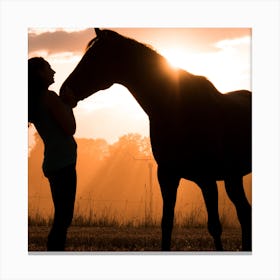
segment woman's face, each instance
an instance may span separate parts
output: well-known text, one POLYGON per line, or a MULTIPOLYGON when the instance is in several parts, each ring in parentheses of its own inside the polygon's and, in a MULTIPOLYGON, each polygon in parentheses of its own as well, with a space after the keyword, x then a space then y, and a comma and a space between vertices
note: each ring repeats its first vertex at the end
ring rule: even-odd
POLYGON ((54 83, 54 76, 55 72, 51 67, 48 62, 45 62, 45 64, 41 70, 40 72, 40 76, 44 82, 44 83, 47 87, 54 83))

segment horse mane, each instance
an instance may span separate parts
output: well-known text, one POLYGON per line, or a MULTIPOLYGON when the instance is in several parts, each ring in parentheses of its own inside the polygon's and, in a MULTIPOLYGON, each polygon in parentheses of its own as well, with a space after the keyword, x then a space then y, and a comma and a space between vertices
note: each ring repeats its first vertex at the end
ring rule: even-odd
POLYGON ((209 93, 213 93, 215 96, 218 92, 220 95, 220 93, 210 80, 208 80, 205 76, 197 75, 193 74, 188 71, 184 69, 179 68, 174 70, 169 64, 167 59, 156 50, 153 46, 142 43, 134 39, 129 38, 116 33, 121 38, 129 45, 134 49, 134 55, 136 51, 143 60, 147 62, 151 65, 157 62, 160 68, 164 64, 169 65, 170 71, 178 72, 181 77, 182 85, 181 89, 184 90, 191 86, 192 90, 197 94, 201 93, 202 94, 206 92, 209 93))

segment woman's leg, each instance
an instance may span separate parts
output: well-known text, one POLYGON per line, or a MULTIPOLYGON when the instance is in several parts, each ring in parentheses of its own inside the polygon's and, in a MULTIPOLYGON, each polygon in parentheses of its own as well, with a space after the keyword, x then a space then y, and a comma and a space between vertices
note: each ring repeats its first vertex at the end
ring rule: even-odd
POLYGON ((50 184, 53 201, 55 210, 54 217, 53 225, 48 237, 47 248, 48 251, 63 251, 65 247, 66 238, 67 230, 71 223, 73 216, 75 199, 76 189, 76 172, 75 165, 71 165, 56 172, 48 176, 50 184))

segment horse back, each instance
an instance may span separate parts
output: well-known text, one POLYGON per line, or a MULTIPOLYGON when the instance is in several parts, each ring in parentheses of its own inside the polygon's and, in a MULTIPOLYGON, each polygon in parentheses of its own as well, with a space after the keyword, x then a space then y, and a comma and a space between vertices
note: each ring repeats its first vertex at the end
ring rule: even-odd
MULTIPOLYGON (((205 94, 205 98, 202 92, 200 98, 195 98, 189 97, 183 98, 171 108, 167 108, 166 113, 159 118, 154 119, 150 119, 151 141, 154 155, 159 164, 168 162, 182 166, 194 173, 198 171, 210 174, 216 174, 219 178, 231 172, 235 172, 239 174, 246 174, 250 172, 251 168, 251 92, 240 90, 224 94, 214 92, 205 94)), ((183 177, 190 177, 193 175, 189 174, 183 177)))

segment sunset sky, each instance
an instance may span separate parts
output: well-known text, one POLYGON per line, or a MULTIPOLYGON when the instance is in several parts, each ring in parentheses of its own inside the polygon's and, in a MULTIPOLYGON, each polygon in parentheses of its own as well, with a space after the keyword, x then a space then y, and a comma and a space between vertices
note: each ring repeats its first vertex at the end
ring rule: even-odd
MULTIPOLYGON (((128 37, 149 45, 167 58, 173 66, 182 68, 192 73, 205 76, 222 92, 226 92, 241 89, 251 90, 251 29, 247 28, 108 28, 128 37)), ((77 123, 76 137, 89 138, 104 138, 110 143, 117 141, 120 136, 127 133, 138 133, 149 136, 148 120, 147 116, 129 92, 122 85, 115 85, 106 91, 101 91, 79 103, 74 110, 77 123)), ((96 32, 91 28, 70 29, 56 28, 28 28, 28 57, 41 56, 48 60, 55 72, 55 83, 49 88, 58 92, 62 83, 75 67, 82 56, 88 41, 94 37, 96 32)), ((33 128, 29 128, 29 138, 32 143, 33 128)))

